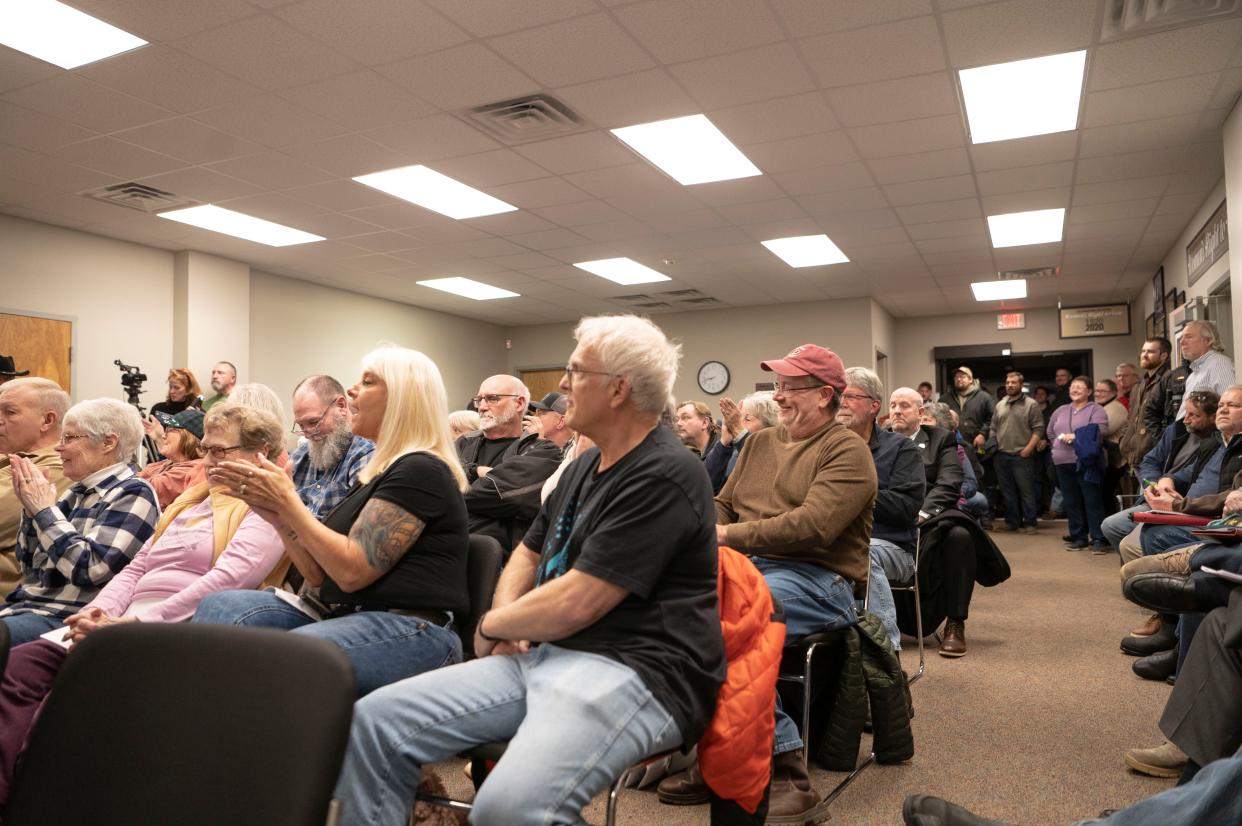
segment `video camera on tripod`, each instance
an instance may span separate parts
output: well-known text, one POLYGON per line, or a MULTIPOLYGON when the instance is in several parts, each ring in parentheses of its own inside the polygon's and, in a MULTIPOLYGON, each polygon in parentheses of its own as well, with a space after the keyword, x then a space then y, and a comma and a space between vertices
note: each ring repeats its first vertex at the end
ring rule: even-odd
POLYGON ((140 367, 125 364, 118 359, 113 362, 122 372, 121 383, 126 395, 126 401, 137 408, 145 418, 145 410, 140 403, 139 396, 144 392, 142 384, 148 380, 147 375, 141 371, 140 367))

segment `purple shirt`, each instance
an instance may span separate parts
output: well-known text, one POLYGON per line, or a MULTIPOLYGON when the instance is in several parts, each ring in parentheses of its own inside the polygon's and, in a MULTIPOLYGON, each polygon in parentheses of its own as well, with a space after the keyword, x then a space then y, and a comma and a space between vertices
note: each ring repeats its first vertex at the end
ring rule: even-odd
POLYGON ((1058 438, 1061 434, 1072 433, 1078 428, 1091 424, 1098 424, 1101 430, 1101 440, 1108 430, 1108 416, 1103 407, 1093 402, 1089 402, 1082 409, 1074 410, 1072 403, 1060 406, 1053 413, 1047 426, 1047 437, 1051 445, 1053 464, 1076 464, 1077 460, 1073 444, 1063 442, 1058 438))

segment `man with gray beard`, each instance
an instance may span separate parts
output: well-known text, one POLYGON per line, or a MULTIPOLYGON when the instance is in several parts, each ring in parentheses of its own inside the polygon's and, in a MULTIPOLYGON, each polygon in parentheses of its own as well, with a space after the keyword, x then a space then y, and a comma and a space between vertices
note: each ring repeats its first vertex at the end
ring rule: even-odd
POLYGON ((530 400, 530 390, 517 377, 501 374, 485 379, 473 401, 480 415, 481 431, 462 435, 455 443, 470 485, 465 494, 470 533, 481 533, 498 539, 507 556, 519 542, 541 508, 540 492, 544 482, 558 467, 562 458, 562 448, 535 432, 523 434, 523 418, 530 400))
POLYGON ((305 440, 291 456, 293 480, 300 498, 316 518, 324 516, 337 505, 353 485, 358 474, 369 461, 374 450, 373 442, 351 433, 345 389, 335 378, 325 375, 313 375, 303 380, 294 390, 292 410, 295 424, 294 431, 305 440))

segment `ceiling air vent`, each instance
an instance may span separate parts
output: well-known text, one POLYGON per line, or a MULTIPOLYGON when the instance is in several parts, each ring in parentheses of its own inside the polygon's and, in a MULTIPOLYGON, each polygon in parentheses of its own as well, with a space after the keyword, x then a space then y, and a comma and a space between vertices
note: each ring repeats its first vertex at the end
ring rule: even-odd
POLYGON ((686 299, 681 299, 679 303, 700 306, 714 306, 722 304, 719 300, 713 297, 703 296, 702 297, 686 299))
POLYGON ((126 182, 83 193, 86 197, 106 203, 112 204, 147 213, 154 213, 177 208, 195 205, 199 203, 149 186, 134 182, 126 182))
POLYGON ((643 309, 652 309, 671 308, 670 304, 666 302, 656 301, 634 305, 643 309))
POLYGON ((477 106, 457 113, 459 117, 507 144, 514 145, 574 133, 587 128, 580 117, 565 104, 548 94, 539 93, 520 98, 477 106))
POLYGON ((1180 27, 1219 21, 1226 18, 1242 15, 1242 0, 1103 0, 1105 10, 1101 27, 1100 42, 1105 42, 1180 27))
POLYGON ((1055 266, 1051 267, 1036 268, 1001 271, 996 272, 998 280, 1015 280, 1019 279, 1028 280, 1036 280, 1059 277, 1061 273, 1061 266, 1055 266))
POLYGON ((681 300, 703 297, 705 295, 696 289, 683 289, 664 292, 660 295, 676 297, 681 300))
POLYGON ((647 294, 633 294, 629 295, 617 296, 614 300, 631 303, 648 301, 652 300, 652 296, 647 294))

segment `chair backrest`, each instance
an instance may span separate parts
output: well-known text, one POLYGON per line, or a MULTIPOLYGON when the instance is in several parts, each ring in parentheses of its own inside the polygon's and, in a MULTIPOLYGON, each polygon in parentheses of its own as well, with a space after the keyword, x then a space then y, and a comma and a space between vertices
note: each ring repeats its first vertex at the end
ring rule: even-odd
POLYGON ((467 583, 470 605, 468 614, 458 619, 457 630, 462 642, 464 659, 473 659, 473 640, 475 628, 479 619, 491 606, 494 593, 504 560, 504 550, 498 541, 490 536, 471 534, 469 538, 467 566, 467 583))
POLYGON ((355 696, 353 669, 340 648, 319 639, 276 631, 209 625, 150 624, 124 624, 95 632, 67 657, 33 731, 5 813, 8 826, 88 824, 138 826, 175 823, 181 826, 324 826, 346 746, 355 696))

